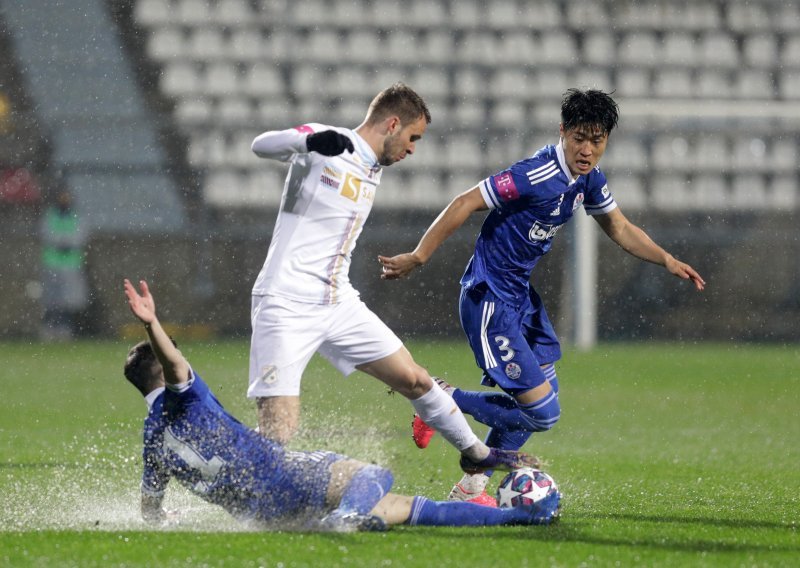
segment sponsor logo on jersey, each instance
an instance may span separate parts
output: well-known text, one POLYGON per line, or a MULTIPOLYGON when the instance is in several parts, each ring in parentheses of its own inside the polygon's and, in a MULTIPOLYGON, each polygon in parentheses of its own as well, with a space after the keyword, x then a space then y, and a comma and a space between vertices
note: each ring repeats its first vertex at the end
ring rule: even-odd
POLYGON ((553 225, 541 223, 538 221, 535 221, 529 232, 529 240, 535 242, 539 242, 550 239, 557 233, 561 225, 553 225))
POLYGON ((340 185, 341 174, 335 170, 327 166, 324 166, 320 179, 321 183, 326 186, 334 190, 338 190, 340 185))
POLYGON ((498 194, 502 200, 507 201, 513 200, 519 198, 519 193, 512 176, 510 172, 505 172, 495 176, 492 178, 497 189, 498 194))
POLYGON ((349 173, 346 173, 344 181, 341 188, 340 195, 355 202, 357 202, 362 193, 362 180, 349 173))
POLYGON ((578 193, 575 199, 573 204, 572 209, 573 212, 579 208, 583 203, 584 199, 584 194, 582 193, 578 193))
POLYGON ((311 134, 314 132, 312 128, 308 125, 303 124, 305 125, 295 126, 294 129, 301 133, 306 134, 311 134))
POLYGON ((515 380, 519 379, 521 375, 521 368, 516 362, 511 362, 506 365, 505 369, 505 373, 510 379, 515 380))
POLYGON ((601 192, 604 198, 608 198, 608 197, 610 193, 608 187, 608 185, 607 184, 602 187, 601 192))

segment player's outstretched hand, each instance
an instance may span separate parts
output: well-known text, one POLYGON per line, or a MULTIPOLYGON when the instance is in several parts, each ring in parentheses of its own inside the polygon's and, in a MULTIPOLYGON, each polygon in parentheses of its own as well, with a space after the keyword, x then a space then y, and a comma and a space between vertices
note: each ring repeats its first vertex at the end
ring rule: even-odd
POLYGON ((140 286, 141 294, 137 291, 133 285, 128 279, 124 279, 124 288, 128 301, 129 306, 133 314, 141 321, 146 324, 152 323, 156 318, 156 310, 154 301, 146 281, 140 280, 140 286))
POLYGON ((697 290, 700 291, 704 290, 705 284, 706 284, 702 277, 689 265, 672 257, 667 262, 666 267, 669 272, 680 278, 690 280, 693 282, 697 290))
POLYGON ((354 152, 354 146, 351 140, 346 136, 334 130, 327 130, 315 133, 307 136, 306 141, 307 151, 314 152, 327 156, 335 156, 341 154, 346 150, 350 152, 354 152))
POLYGON ((378 260, 382 265, 382 270, 381 279, 388 280, 401 278, 408 275, 414 269, 423 264, 413 253, 406 253, 390 257, 379 255, 378 260))

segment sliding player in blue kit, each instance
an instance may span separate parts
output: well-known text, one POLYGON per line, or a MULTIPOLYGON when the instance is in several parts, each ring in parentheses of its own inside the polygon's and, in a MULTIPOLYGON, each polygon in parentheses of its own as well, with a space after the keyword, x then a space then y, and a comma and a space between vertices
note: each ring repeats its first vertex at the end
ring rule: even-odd
POLYGON ((150 409, 144 428, 143 473, 141 488, 141 511, 145 521, 159 523, 168 519, 162 504, 168 480, 174 478, 202 499, 222 507, 237 519, 264 528, 334 531, 381 530, 392 524, 451 526, 527 525, 548 524, 558 516, 560 495, 556 493, 533 506, 493 509, 470 503, 437 502, 421 497, 410 497, 389 493, 394 478, 389 470, 326 451, 294 452, 248 428, 226 412, 197 373, 192 368, 163 329, 156 316, 155 303, 146 282, 141 281, 139 292, 126 278, 124 288, 131 311, 143 323, 149 339, 134 346, 129 352, 124 369, 125 376, 143 395, 150 409))
MULTIPOLYGON (((597 166, 618 119, 618 106, 611 97, 602 91, 569 89, 562 100, 559 144, 542 147, 537 153, 480 182, 476 187, 455 197, 424 234, 413 252, 390 257, 380 256, 384 279, 401 278, 428 261, 436 249, 475 212, 489 210, 461 281, 460 318, 477 363, 483 371, 483 385, 500 387, 504 392, 465 391, 436 380, 453 398, 462 411, 490 427, 485 444, 498 448, 519 450, 534 432, 547 431, 560 417, 558 382, 554 365, 561 357, 560 345, 540 297, 530 283, 531 273, 541 257, 549 251, 555 235, 580 206, 595 219, 606 234, 625 251, 641 259, 663 266, 673 275, 693 282, 698 291, 704 289, 705 282, 691 266, 674 258, 622 214, 610 192, 604 174, 597 166)), ((493 505, 485 490, 491 472, 467 474, 454 487, 449 498, 493 505)), ((414 438, 418 446, 425 447, 433 433, 417 416, 414 423, 414 438)))

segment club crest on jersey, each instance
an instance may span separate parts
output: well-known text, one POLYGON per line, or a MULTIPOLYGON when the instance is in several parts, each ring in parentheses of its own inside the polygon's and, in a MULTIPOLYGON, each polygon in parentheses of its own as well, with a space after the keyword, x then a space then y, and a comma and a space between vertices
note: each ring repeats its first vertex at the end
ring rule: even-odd
POLYGON ((515 380, 519 379, 521 375, 521 367, 517 363, 511 362, 506 365, 505 369, 505 373, 510 379, 515 380))
POLYGON ((578 193, 575 199, 573 204, 572 209, 573 212, 579 208, 583 204, 584 198, 584 194, 582 193, 578 193))
POLYGON ((277 367, 273 365, 269 365, 262 368, 259 380, 265 384, 271 384, 277 381, 277 367))
POLYGON ((529 232, 529 239, 533 242, 540 242, 552 238, 558 231, 561 225, 553 225, 541 223, 538 221, 535 221, 529 232))

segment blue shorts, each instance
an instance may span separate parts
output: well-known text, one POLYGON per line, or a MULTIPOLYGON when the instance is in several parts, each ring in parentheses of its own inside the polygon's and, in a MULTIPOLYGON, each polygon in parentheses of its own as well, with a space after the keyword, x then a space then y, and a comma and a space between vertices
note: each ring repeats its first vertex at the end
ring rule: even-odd
POLYGON ((523 393, 543 383, 541 372, 525 372, 527 370, 557 361, 561 356, 560 345, 541 299, 533 288, 529 288, 529 301, 517 309, 498 298, 484 283, 471 288, 462 288, 459 305, 461 323, 474 354, 477 364, 484 372, 482 384, 489 386, 498 386, 511 395, 523 393))

